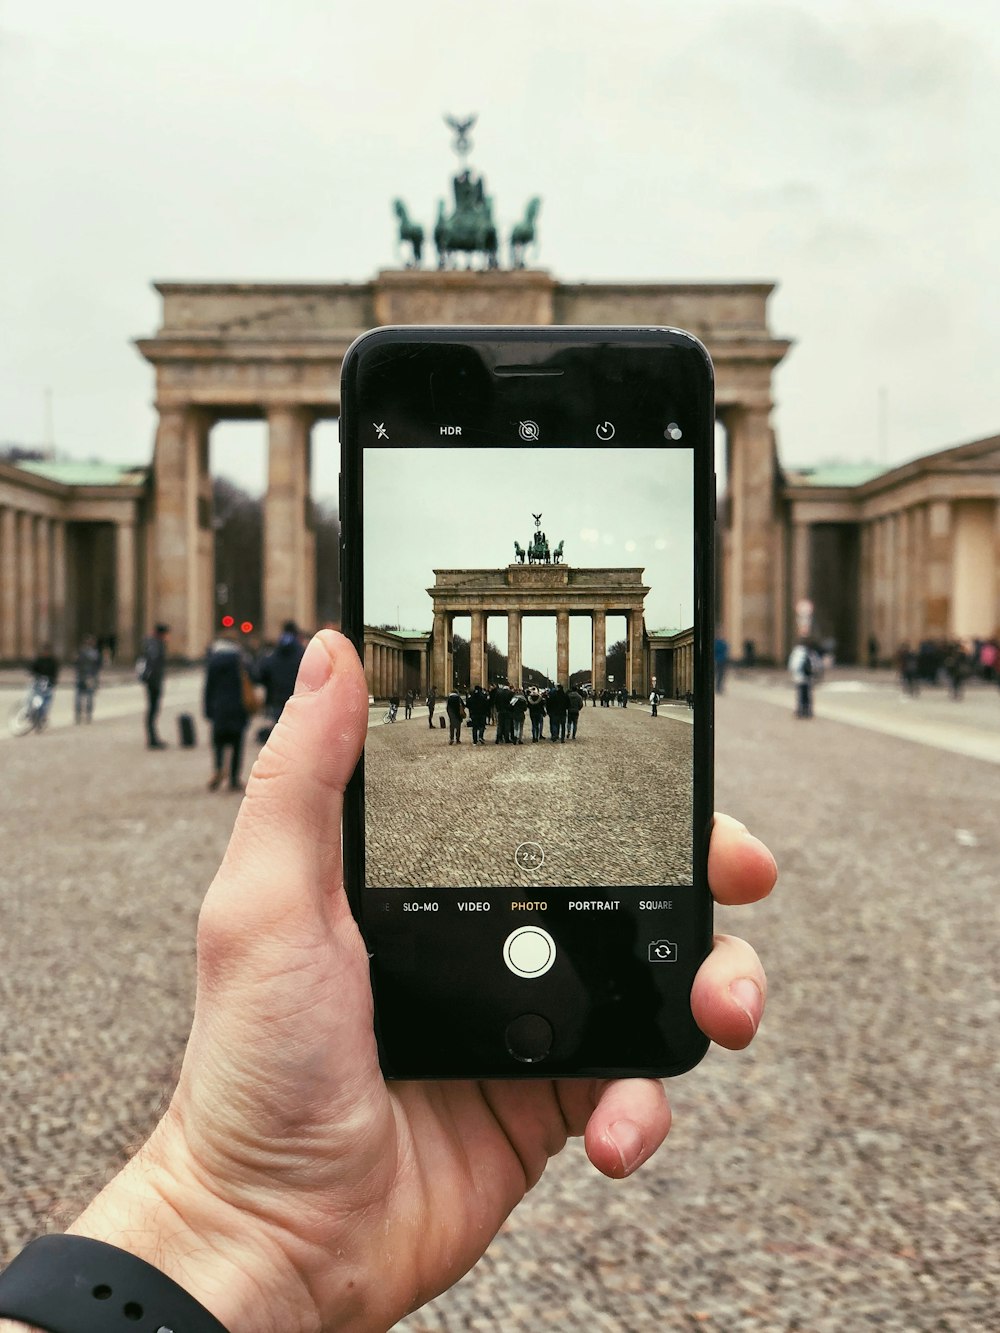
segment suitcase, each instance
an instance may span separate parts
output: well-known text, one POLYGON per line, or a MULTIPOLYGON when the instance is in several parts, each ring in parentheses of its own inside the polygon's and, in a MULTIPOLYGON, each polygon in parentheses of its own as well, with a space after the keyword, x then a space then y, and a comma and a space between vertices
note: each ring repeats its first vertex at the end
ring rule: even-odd
POLYGON ((446 725, 446 718, 443 716, 439 716, 439 729, 445 729, 446 725))
POLYGON ((196 736, 194 720, 190 714, 184 713, 178 716, 179 743, 184 748, 193 748, 196 744, 196 736))

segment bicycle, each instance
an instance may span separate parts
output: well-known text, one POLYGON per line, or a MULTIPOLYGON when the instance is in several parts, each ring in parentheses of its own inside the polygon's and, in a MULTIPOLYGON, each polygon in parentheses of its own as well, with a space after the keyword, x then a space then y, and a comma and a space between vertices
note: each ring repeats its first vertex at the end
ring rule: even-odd
POLYGON ((394 723, 396 720, 398 709, 398 704, 390 704, 390 705, 383 717, 383 723, 394 723))
POLYGON ((35 730, 41 731, 45 726, 51 691, 48 681, 40 677, 36 677, 31 682, 22 700, 13 706, 10 712, 8 722, 10 733, 15 736, 24 736, 35 730))

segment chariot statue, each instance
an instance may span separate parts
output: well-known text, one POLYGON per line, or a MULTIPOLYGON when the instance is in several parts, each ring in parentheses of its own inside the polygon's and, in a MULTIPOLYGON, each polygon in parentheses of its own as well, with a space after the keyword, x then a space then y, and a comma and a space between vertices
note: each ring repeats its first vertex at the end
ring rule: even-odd
MULTIPOLYGON (((440 270, 456 267, 458 256, 465 255, 465 268, 479 267, 494 271, 499 265, 500 238, 494 215, 493 198, 487 193, 484 176, 475 174, 468 164, 472 143, 470 132, 478 120, 475 114, 460 120, 449 115, 443 119, 455 135, 453 147, 459 157, 460 169, 452 179, 452 201, 439 200, 433 235, 440 270)), ((535 196, 527 204, 523 219, 514 225, 509 238, 510 263, 513 269, 524 268, 526 251, 536 240, 536 221, 541 201, 535 196)), ((398 221, 398 239, 400 246, 409 246, 406 268, 420 268, 422 261, 425 228, 411 218, 403 199, 395 199, 393 208, 398 221)))
POLYGON ((461 122, 446 115, 445 120, 457 136, 453 146, 460 159, 462 169, 453 179, 454 210, 448 215, 443 199, 439 202, 434 234, 439 269, 452 267, 456 253, 465 253, 469 267, 473 256, 482 254, 488 269, 497 269, 499 243, 497 230, 493 217, 493 200, 486 194, 484 179, 471 173, 467 159, 472 144, 468 133, 478 119, 474 115, 461 122))
POLYGON ((515 558, 519 563, 542 564, 561 563, 563 558, 564 542, 560 541, 553 551, 550 547, 547 535, 541 527, 541 514, 533 514, 535 530, 531 540, 526 548, 522 547, 518 541, 514 540, 515 558))

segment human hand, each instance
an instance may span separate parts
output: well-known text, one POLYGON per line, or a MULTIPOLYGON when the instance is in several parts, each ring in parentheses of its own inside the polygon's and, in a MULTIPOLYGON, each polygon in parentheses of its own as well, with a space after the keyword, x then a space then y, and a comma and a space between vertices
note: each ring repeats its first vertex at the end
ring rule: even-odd
MULTIPOLYGON (((671 1115, 662 1083, 653 1079, 384 1083, 376 1057, 367 954, 343 894, 340 846, 342 792, 365 742, 368 690, 354 650, 341 636, 325 631, 310 642, 295 691, 255 764, 228 851, 202 908, 198 937, 198 991, 192 1032, 175 1096, 149 1142, 71 1229, 130 1249, 167 1272, 236 1333, 293 1333, 297 1330, 383 1329, 454 1282, 480 1258, 505 1218, 571 1135, 583 1134, 589 1160, 607 1176, 624 1177, 649 1158, 667 1135, 671 1115)), ((764 971, 748 944, 720 935, 696 978, 691 1002, 698 1024, 718 1044, 737 1049, 749 1043, 761 1018, 765 989, 764 971)), ((712 891, 720 903, 750 902, 767 895, 777 876, 772 856, 735 821, 717 816, 708 861, 712 891)))

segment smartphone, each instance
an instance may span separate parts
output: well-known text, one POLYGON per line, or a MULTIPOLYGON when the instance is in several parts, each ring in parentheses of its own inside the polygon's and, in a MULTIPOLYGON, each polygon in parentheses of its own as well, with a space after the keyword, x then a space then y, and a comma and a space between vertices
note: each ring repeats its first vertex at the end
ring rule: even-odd
POLYGON ((369 951, 381 1067, 392 1078, 509 1078, 680 1074, 698 1062, 709 1044, 691 1017, 691 983, 711 944, 712 914, 706 866, 713 808, 714 410, 712 361, 698 339, 674 329, 589 327, 377 328, 352 344, 343 365, 341 490, 343 625, 365 663, 370 705, 366 748, 346 794, 344 849, 347 893, 369 951))

